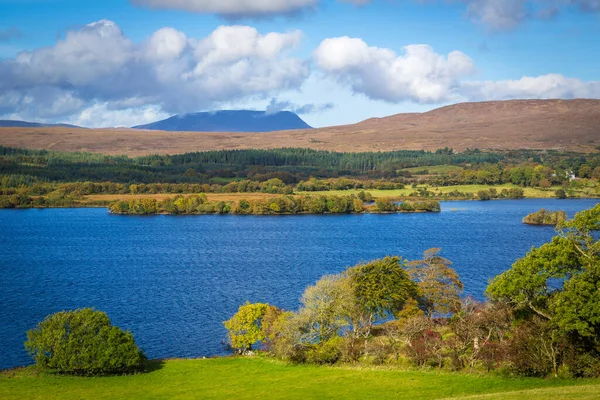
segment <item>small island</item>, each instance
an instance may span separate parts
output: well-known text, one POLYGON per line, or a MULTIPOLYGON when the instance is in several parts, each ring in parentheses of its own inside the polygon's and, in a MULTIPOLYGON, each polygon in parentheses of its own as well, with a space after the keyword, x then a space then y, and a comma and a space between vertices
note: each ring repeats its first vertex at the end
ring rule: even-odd
POLYGON ((544 209, 540 210, 530 214, 523 218, 523 223, 531 225, 548 225, 555 226, 565 221, 567 217, 565 211, 552 211, 544 209))
POLYGON ((406 201, 399 203, 395 198, 375 199, 367 192, 359 192, 359 195, 339 196, 311 195, 299 196, 286 195, 250 200, 242 199, 238 201, 209 201, 205 194, 185 196, 180 195, 159 201, 153 198, 132 199, 128 201, 122 201, 118 200, 109 206, 110 212, 114 214, 133 215, 146 215, 159 214, 182 215, 228 214, 245 215, 280 215, 303 214, 330 214, 375 213, 441 212, 440 203, 436 200, 414 201, 406 201))

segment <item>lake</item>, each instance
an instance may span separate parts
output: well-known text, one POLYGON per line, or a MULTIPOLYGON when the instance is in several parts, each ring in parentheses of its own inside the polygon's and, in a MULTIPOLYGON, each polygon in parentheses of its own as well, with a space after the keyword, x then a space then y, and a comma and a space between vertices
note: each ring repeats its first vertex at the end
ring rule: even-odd
POLYGON ((137 342, 150 358, 211 356, 224 353, 225 330, 222 325, 244 301, 267 302, 288 309, 295 309, 303 289, 325 274, 338 273, 347 266, 389 255, 398 255, 415 260, 428 248, 441 247, 443 256, 452 260, 465 285, 465 293, 481 299, 489 279, 506 270, 532 247, 548 241, 554 234, 553 227, 530 226, 520 223, 524 216, 541 208, 566 211, 570 216, 597 203, 595 199, 578 200, 529 199, 525 200, 470 201, 444 202, 440 214, 249 216, 156 216, 146 217, 109 215, 106 209, 60 209, 0 210, 0 369, 31 363, 24 349, 25 334, 47 315, 61 310, 91 307, 107 312, 114 324, 133 332, 137 342))

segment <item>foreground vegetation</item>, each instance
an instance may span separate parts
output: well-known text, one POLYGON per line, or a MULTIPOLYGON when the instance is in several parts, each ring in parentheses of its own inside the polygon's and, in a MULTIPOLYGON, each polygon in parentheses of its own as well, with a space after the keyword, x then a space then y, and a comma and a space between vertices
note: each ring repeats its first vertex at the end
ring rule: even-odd
POLYGON ((149 365, 147 373, 134 375, 84 378, 58 375, 38 371, 33 367, 0 373, 0 396, 3 400, 24 399, 153 399, 166 398, 189 399, 359 399, 440 399, 445 398, 526 399, 596 399, 600 388, 599 380, 548 380, 536 378, 512 378, 490 375, 481 375, 432 371, 418 371, 364 367, 327 367, 308 365, 293 365, 263 357, 230 357, 201 360, 167 360, 163 362, 154 361, 149 365))
POLYGON ((461 296, 463 285, 451 262, 440 255, 440 249, 425 250, 422 260, 406 261, 399 257, 389 257, 354 266, 339 274, 325 276, 304 291, 298 311, 286 311, 269 304, 244 304, 224 325, 228 329, 231 346, 242 354, 259 345, 276 357, 296 363, 330 364, 357 363, 372 365, 411 365, 457 371, 501 371, 522 376, 600 377, 600 305, 598 287, 600 280, 600 243, 595 232, 600 231, 600 203, 593 208, 577 213, 573 219, 559 224, 556 237, 517 260, 512 267, 492 280, 486 291, 489 301, 484 304, 461 296))
POLYGON ((255 348, 264 349, 265 356, 146 363, 131 334, 111 325, 106 314, 88 309, 57 313, 48 317, 28 334, 26 345, 37 366, 0 373, 0 398, 48 398, 48 393, 59 393, 61 398, 115 396, 132 398, 165 397, 254 398, 258 397, 279 398, 476 398, 485 394, 485 398, 597 398, 600 373, 600 304, 598 288, 600 280, 600 207, 599 203, 594 208, 577 213, 573 219, 559 223, 556 236, 549 242, 530 251, 509 269, 492 280, 486 291, 489 301, 484 304, 461 296, 463 285, 451 262, 440 255, 440 249, 428 249, 420 260, 407 261, 395 255, 354 266, 339 274, 325 276, 304 291, 298 311, 287 311, 268 304, 247 302, 225 323, 231 347, 240 354, 252 355, 255 348), (60 376, 56 372, 73 375, 104 375, 137 372, 133 375, 79 378, 60 376), (338 365, 328 369, 322 365, 338 365))

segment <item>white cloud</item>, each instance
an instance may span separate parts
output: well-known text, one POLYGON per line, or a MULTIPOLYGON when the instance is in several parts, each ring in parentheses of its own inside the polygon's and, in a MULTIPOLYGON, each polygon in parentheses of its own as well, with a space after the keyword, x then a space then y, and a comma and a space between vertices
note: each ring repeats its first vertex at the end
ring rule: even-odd
POLYGON ((600 81, 584 81, 573 78, 569 78, 559 74, 549 74, 536 77, 531 77, 525 76, 518 80, 484 81, 464 82, 459 89, 461 95, 472 101, 489 100, 500 100, 526 98, 544 99, 555 98, 569 99, 572 98, 600 98, 600 81))
POLYGON ((187 46, 187 38, 185 34, 172 28, 162 28, 153 34, 149 41, 146 49, 147 55, 150 59, 161 60, 170 60, 178 58, 180 56, 187 46))
POLYGON ((172 9, 181 10, 198 13, 212 13, 231 18, 258 17, 264 17, 280 15, 291 15, 298 12, 315 7, 319 0, 130 0, 134 5, 160 9, 172 9))
POLYGON ((517 80, 479 81, 466 79, 476 70, 472 60, 462 52, 454 51, 445 56, 437 54, 429 45, 412 45, 404 47, 404 54, 399 56, 390 49, 371 47, 360 39, 343 37, 324 40, 314 54, 316 64, 327 76, 344 85, 351 88, 354 93, 362 94, 373 100, 381 100, 393 103, 408 101, 420 103, 438 103, 456 101, 498 100, 524 98, 600 98, 600 81, 585 81, 556 74, 549 74, 536 77, 523 77, 517 80))
POLYGON ((310 61, 294 57, 293 52, 304 37, 300 31, 261 34, 254 28, 246 26, 221 26, 204 38, 192 38, 172 28, 161 28, 141 43, 135 43, 122 33, 114 22, 103 20, 70 32, 53 46, 20 53, 13 59, 0 60, 0 118, 14 118, 47 122, 63 121, 86 126, 138 125, 175 114, 227 107, 235 108, 241 104, 264 104, 274 98, 268 106, 270 110, 286 109, 300 113, 316 113, 332 110, 332 100, 343 109, 354 100, 345 100, 346 90, 360 94, 369 99, 395 104, 410 102, 417 104, 434 104, 463 101, 522 98, 564 98, 585 97, 600 98, 600 81, 585 81, 556 74, 520 78, 515 80, 483 81, 474 80, 475 64, 469 56, 459 51, 439 55, 431 46, 419 44, 405 46, 397 53, 391 49, 370 46, 361 39, 345 37, 324 39, 313 53, 312 61, 317 70, 318 90, 309 95, 300 91, 310 74, 310 61), (335 97, 341 85, 344 89, 343 96, 335 97), (323 86, 328 80, 332 87, 323 86), (276 100, 282 97, 290 100, 276 100))
POLYGON ((124 109, 151 104, 158 105, 167 113, 189 112, 216 107, 221 103, 235 101, 255 96, 266 97, 286 89, 297 89, 309 75, 309 62, 289 55, 303 38, 300 32, 260 34, 256 29, 246 26, 221 26, 205 38, 189 38, 183 33, 171 28, 164 28, 156 32, 146 41, 140 44, 135 43, 125 36, 114 22, 103 20, 69 32, 53 46, 20 53, 14 59, 0 60, 0 114, 32 115, 41 118, 68 116, 97 104, 109 104, 111 108, 124 109))
POLYGON ((316 104, 312 103, 304 104, 300 105, 288 100, 279 100, 273 97, 266 108, 266 114, 274 114, 281 111, 290 111, 300 115, 307 114, 319 113, 327 111, 332 109, 336 106, 332 103, 316 104))
POLYGON ((354 92, 364 94, 370 98, 392 102, 409 100, 421 103, 439 103, 453 98, 453 89, 462 77, 470 75, 474 72, 474 63, 465 53, 454 51, 445 56, 437 54, 429 45, 410 45, 403 48, 405 54, 399 55, 389 49, 368 46, 363 40, 347 37, 325 39, 314 53, 315 62, 320 69, 338 81, 349 85, 354 92))
POLYGON ((165 113, 159 106, 155 105, 140 106, 136 107, 116 110, 109 103, 101 103, 91 105, 76 115, 64 121, 70 124, 87 127, 128 127, 145 124, 168 118, 170 115, 165 113))

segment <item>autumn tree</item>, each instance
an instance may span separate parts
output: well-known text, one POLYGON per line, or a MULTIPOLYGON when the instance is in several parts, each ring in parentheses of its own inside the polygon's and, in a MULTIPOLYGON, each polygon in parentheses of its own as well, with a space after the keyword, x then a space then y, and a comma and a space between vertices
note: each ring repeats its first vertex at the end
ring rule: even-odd
POLYGON ((349 288, 346 276, 340 274, 338 275, 328 275, 323 277, 312 286, 309 286, 304 292, 301 298, 302 307, 298 311, 300 318, 304 323, 303 334, 303 342, 316 343, 327 341, 334 336, 339 334, 341 329, 348 326, 347 310, 351 307, 354 301, 353 293, 349 288))
POLYGON ((431 318, 435 314, 446 314, 458 311, 461 303, 460 296, 463 290, 464 286, 457 272, 451 266, 453 262, 439 255, 441 249, 437 248, 432 248, 425 251, 421 260, 411 261, 407 263, 407 271, 412 280, 417 283, 423 307, 427 316, 431 318))

